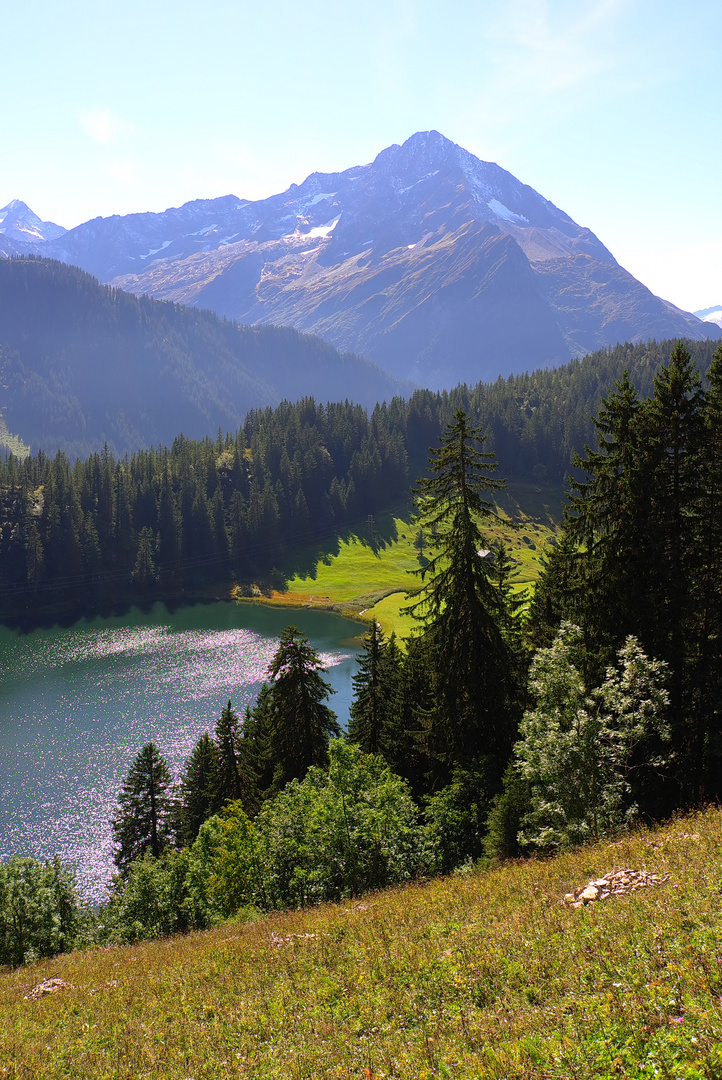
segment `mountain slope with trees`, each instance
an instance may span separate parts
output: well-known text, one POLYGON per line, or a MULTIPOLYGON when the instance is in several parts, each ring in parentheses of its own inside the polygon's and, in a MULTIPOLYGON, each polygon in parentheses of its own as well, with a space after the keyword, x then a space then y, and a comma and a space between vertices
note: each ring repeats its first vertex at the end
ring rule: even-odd
MULTIPOLYGON (((279 586, 301 551, 312 548, 318 555, 343 531, 365 532, 369 515, 408 505, 410 484, 425 470, 429 449, 460 408, 488 436, 484 448, 494 452, 505 477, 560 486, 569 471, 573 451, 594 440, 591 415, 599 406, 604 391, 627 367, 642 396, 652 391, 655 375, 675 345, 665 342, 614 348, 551 371, 543 371, 442 393, 418 390, 407 400, 395 398, 368 413, 358 404, 317 405, 311 398, 249 412, 243 425, 233 433, 195 441, 179 435, 170 447, 138 451, 123 460, 105 448, 73 463, 64 452, 0 460, 0 617, 32 619, 64 605, 67 612, 106 610, 121 602, 188 596, 196 590, 258 581, 279 586)), ((712 344, 690 342, 687 347, 704 373, 710 368, 712 344)))
POLYGON ((35 259, 0 259, 0 408, 7 430, 33 449, 53 453, 60 448, 73 458, 107 447, 118 456, 153 445, 170 444, 179 433, 194 439, 239 427, 249 410, 311 395, 326 400, 353 400, 369 407, 404 390, 404 386, 360 357, 340 353, 319 339, 280 327, 240 327, 213 314, 138 297, 101 285, 86 273, 58 262, 35 259))

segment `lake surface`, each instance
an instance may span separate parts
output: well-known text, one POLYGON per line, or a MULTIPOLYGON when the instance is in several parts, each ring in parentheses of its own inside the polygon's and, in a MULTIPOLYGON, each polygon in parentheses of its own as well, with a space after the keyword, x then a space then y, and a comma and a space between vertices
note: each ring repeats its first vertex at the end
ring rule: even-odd
POLYGON ((159 603, 146 613, 134 608, 124 616, 81 621, 68 628, 39 629, 26 635, 0 627, 0 861, 14 854, 50 859, 56 854, 76 871, 80 894, 91 899, 104 899, 113 869, 111 822, 119 791, 138 750, 151 739, 157 744, 176 778, 199 736, 213 727, 229 697, 240 716, 255 700, 282 631, 290 622, 298 626, 323 656, 327 680, 337 691, 328 702, 346 726, 362 629, 358 624, 324 612, 214 603, 170 611, 159 603))

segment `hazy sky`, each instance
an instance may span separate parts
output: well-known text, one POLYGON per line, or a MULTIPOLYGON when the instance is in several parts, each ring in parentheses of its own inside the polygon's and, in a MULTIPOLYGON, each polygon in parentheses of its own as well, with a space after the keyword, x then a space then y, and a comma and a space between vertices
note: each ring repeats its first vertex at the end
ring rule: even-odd
POLYGON ((228 194, 257 199, 284 189, 314 171, 334 171, 370 161, 382 148, 433 127, 483 159, 495 161, 595 232, 623 265, 657 294, 690 311, 722 302, 722 63, 722 3, 714 0, 447 0, 443 7, 435 0, 277 0, 273 3, 218 0, 121 0, 20 0, 3 6, 0 75, 0 206, 19 197, 43 218, 70 227, 95 216, 166 208, 194 198, 228 194))

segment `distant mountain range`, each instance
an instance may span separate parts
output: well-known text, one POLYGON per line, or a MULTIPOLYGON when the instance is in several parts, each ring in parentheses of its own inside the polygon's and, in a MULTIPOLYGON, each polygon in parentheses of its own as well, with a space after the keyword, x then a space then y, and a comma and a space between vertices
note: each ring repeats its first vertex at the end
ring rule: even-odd
POLYGON ((318 334, 340 349, 362 354, 398 376, 431 387, 444 387, 559 363, 620 341, 684 337, 699 340, 722 333, 715 321, 704 322, 657 297, 621 267, 593 233, 497 165, 482 161, 434 131, 419 133, 382 151, 372 163, 331 174, 316 173, 284 192, 255 202, 232 197, 191 202, 165 212, 96 218, 60 235, 17 202, 0 212, 0 252, 46 254, 81 267, 103 280, 135 293, 200 307, 249 324, 283 324, 318 334))
POLYGON ((197 439, 215 435, 218 429, 236 432, 250 410, 312 395, 320 403, 349 399, 369 408, 397 394, 409 394, 411 389, 363 358, 341 353, 322 340, 284 327, 242 327, 208 312, 137 297, 103 285, 83 271, 59 262, 35 258, 0 259, 0 449, 18 447, 14 437, 30 448, 52 454, 60 448, 73 457, 100 450, 106 443, 116 456, 154 445, 169 445, 180 434, 197 439))

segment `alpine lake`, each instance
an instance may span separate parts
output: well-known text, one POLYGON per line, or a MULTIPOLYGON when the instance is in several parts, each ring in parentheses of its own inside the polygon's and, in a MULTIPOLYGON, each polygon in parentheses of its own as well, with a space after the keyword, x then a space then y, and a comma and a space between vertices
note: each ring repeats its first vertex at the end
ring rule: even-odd
POLYGON ((111 824, 121 786, 139 749, 151 740, 157 744, 176 779, 199 736, 211 731, 229 698, 240 717, 255 701, 284 627, 296 624, 320 653, 333 694, 328 703, 346 728, 363 626, 324 611, 217 602, 170 610, 160 603, 145 611, 135 608, 120 616, 82 620, 66 628, 57 626, 24 633, 0 627, 0 861, 18 855, 50 860, 57 854, 76 874, 79 894, 90 901, 104 900, 114 868, 111 824))

